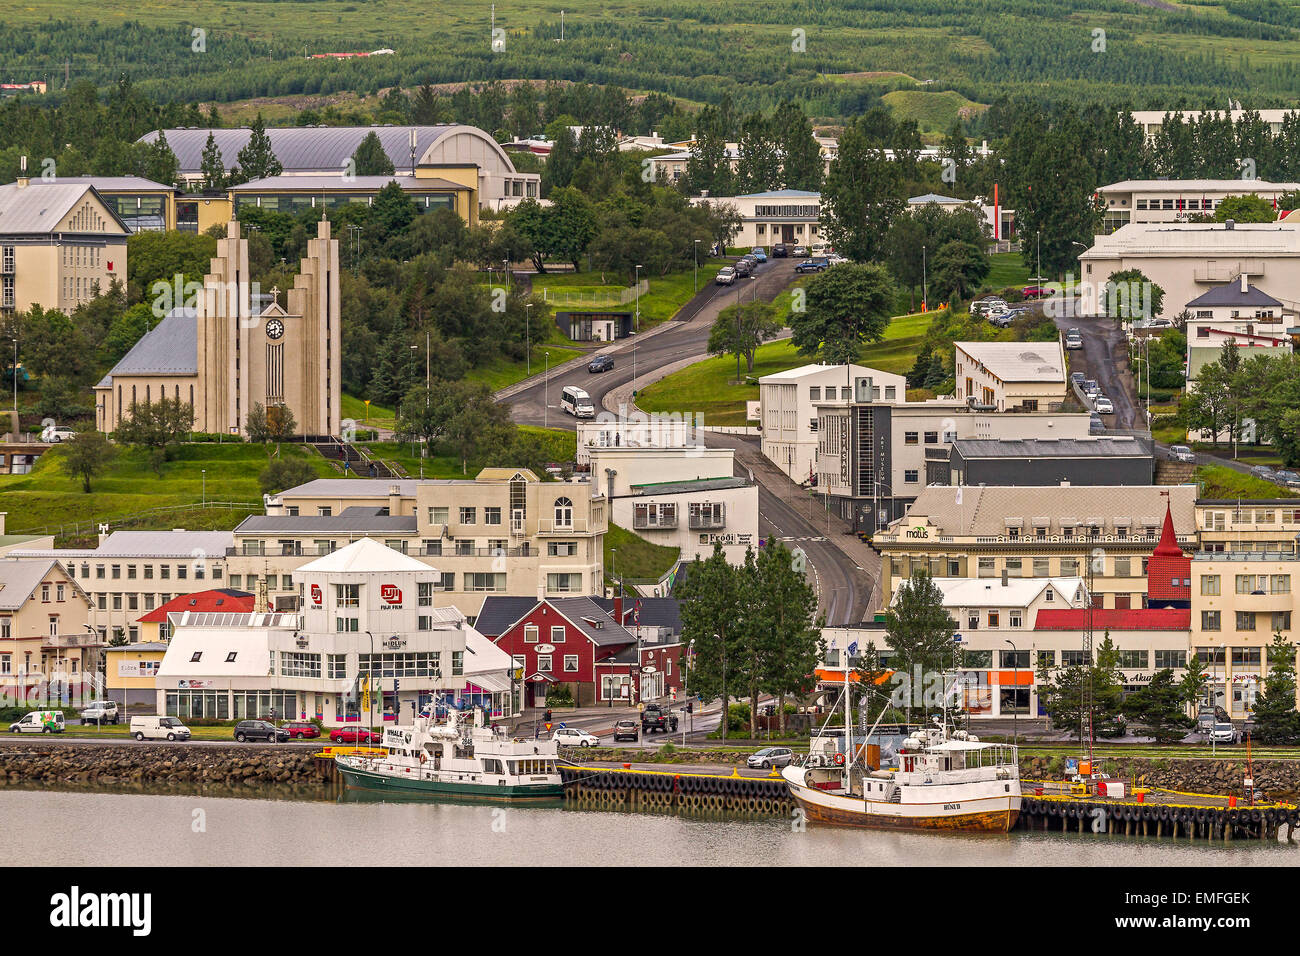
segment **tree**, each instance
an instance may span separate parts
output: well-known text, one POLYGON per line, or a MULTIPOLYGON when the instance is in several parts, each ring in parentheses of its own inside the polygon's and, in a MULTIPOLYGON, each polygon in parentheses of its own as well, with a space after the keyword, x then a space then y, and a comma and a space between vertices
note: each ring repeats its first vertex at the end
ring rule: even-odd
POLYGON ((909 580, 901 585, 895 598, 885 612, 885 626, 890 647, 893 652, 891 663, 896 673, 903 676, 902 687, 909 690, 904 706, 910 722, 911 708, 921 689, 911 686, 918 679, 925 681, 944 668, 953 649, 954 622, 944 604, 944 594, 925 569, 915 571, 909 580))
POLYGON ((1123 701, 1122 712, 1130 722, 1143 728, 1159 743, 1167 743, 1181 740, 1195 723, 1185 712, 1182 690, 1175 681, 1172 669, 1167 668, 1156 672, 1148 685, 1132 693, 1123 701))
POLYGON ((82 481, 84 493, 89 494, 91 490, 91 480, 103 472, 116 456, 118 451, 101 432, 93 431, 83 431, 78 433, 63 446, 63 457, 61 463, 64 471, 71 477, 79 477, 82 481))
POLYGON ((753 373, 756 348, 764 342, 775 337, 780 330, 782 323, 777 317, 777 310, 773 304, 760 300, 728 306, 722 310, 712 326, 707 347, 709 355, 734 355, 745 359, 748 372, 753 373))
POLYGON ((801 107, 788 100, 778 104, 771 121, 772 133, 777 144, 782 160, 781 174, 784 187, 790 189, 817 191, 821 189, 825 168, 820 145, 814 137, 811 123, 801 107))
POLYGON ((794 554, 779 542, 770 542, 758 551, 754 566, 756 600, 751 606, 752 630, 765 635, 769 650, 762 682, 763 689, 775 695, 781 735, 786 731, 784 701, 788 695, 803 695, 811 690, 816 678, 814 672, 818 662, 824 658, 825 646, 820 635, 821 622, 817 617, 817 596, 807 577, 802 554, 794 554))
MULTIPOLYGON (((683 644, 693 649, 691 669, 691 688, 703 703, 720 697, 725 716, 730 698, 728 683, 728 652, 734 656, 744 631, 745 607, 737 571, 728 561, 720 543, 715 543, 713 553, 706 559, 696 558, 686 569, 685 579, 676 588, 680 604, 683 644)), ((728 736, 728 721, 724 718, 719 729, 723 740, 728 736)))
POLYGON ((310 482, 318 476, 309 462, 301 458, 274 458, 259 474, 259 487, 264 495, 277 494, 285 490, 310 482))
POLYGON ((1131 321, 1158 317, 1162 314, 1164 290, 1138 269, 1129 269, 1111 273, 1101 292, 1100 301, 1104 314, 1122 321, 1131 321))
POLYGON ((1264 693, 1256 698, 1253 709, 1257 735, 1260 742, 1272 744, 1300 744, 1300 714, 1296 710, 1296 645, 1276 631, 1272 642, 1267 649, 1268 671, 1264 681, 1264 693))
POLYGON ((981 247, 969 242, 954 240, 944 244, 935 253, 929 280, 932 288, 946 300, 968 298, 990 272, 989 258, 981 247))
POLYGON ((246 182, 268 177, 281 175, 283 168, 274 152, 269 138, 266 133, 262 116, 260 111, 251 127, 251 134, 248 142, 237 154, 240 182, 246 182))
POLYGON ((297 423, 294 415, 290 407, 283 403, 277 403, 266 409, 267 436, 268 440, 276 442, 278 454, 280 443, 292 439, 297 430, 297 423))
POLYGON ((394 165, 382 145, 376 133, 372 129, 363 139, 352 156, 356 176, 377 176, 392 175, 396 172, 394 165))
POLYGON ((1265 223, 1277 221, 1278 211, 1272 202, 1253 193, 1249 195, 1238 195, 1226 197, 1220 201, 1214 212, 1213 221, 1222 223, 1230 219, 1238 223, 1265 223))
POLYGON ((1200 660, 1199 655, 1193 654, 1187 663, 1187 669, 1179 683, 1180 696, 1184 705, 1193 708, 1197 707, 1204 700, 1209 676, 1200 660))
POLYGON ((864 129, 863 118, 859 117, 844 131, 836 159, 832 162, 821 191, 821 216, 825 234, 839 253, 856 262, 868 262, 883 258, 885 238, 892 223, 905 207, 902 165, 898 160, 889 158, 883 146, 873 145, 864 129))
POLYGON ((1040 666, 1038 678, 1039 700, 1057 728, 1078 729, 1080 746, 1094 730, 1120 713, 1123 694, 1119 667, 1119 652, 1107 632, 1103 641, 1094 651, 1095 663, 1061 666, 1054 670, 1045 663, 1040 666), (1085 706, 1085 695, 1091 695, 1092 707, 1085 706))
POLYGON ((800 353, 806 355, 820 354, 827 364, 847 364, 857 360, 864 345, 881 339, 891 317, 895 294, 892 278, 884 267, 870 264, 858 265, 845 263, 817 274, 807 284, 804 311, 791 311, 786 319, 793 333, 792 340, 800 353))
POLYGON ((202 153, 201 168, 203 176, 203 190, 208 191, 220 191, 224 185, 226 180, 226 172, 221 152, 215 141, 214 134, 210 131, 202 153))
POLYGON ((399 441, 423 441, 427 448, 442 446, 455 453, 462 463, 462 471, 467 472, 469 460, 512 441, 516 426, 510 421, 508 408, 493 401, 490 389, 482 382, 436 382, 434 388, 426 389, 422 386, 411 389, 403 400, 395 431, 399 441))
POLYGON ((145 144, 140 170, 140 174, 147 179, 170 186, 176 185, 178 180, 179 166, 178 159, 170 148, 163 131, 159 130, 157 138, 149 144, 145 144))
POLYGON ((262 403, 255 401, 248 411, 245 422, 245 431, 250 442, 265 444, 269 441, 269 429, 266 410, 262 403))
POLYGON ((170 448, 181 441, 194 426, 194 407, 179 399, 169 399, 164 397, 156 401, 142 404, 132 402, 129 418, 119 424, 115 436, 118 442, 140 447, 150 452, 151 466, 161 478, 163 463, 170 458, 170 448))

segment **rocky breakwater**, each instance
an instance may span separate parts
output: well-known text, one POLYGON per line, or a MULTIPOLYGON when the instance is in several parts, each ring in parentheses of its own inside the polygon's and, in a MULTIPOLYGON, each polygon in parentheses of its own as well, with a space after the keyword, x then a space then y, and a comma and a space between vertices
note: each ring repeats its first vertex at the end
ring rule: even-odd
MULTIPOLYGON (((1242 794, 1244 777, 1252 773, 1255 787, 1264 790, 1269 799, 1294 803, 1300 800, 1300 760, 1254 760, 1249 766, 1243 754, 1240 758, 1222 759, 1137 758, 1098 758, 1095 762, 1101 770, 1118 779, 1135 780, 1138 785, 1187 792, 1224 796, 1242 794)), ((1033 757, 1021 759, 1021 774, 1028 779, 1060 779, 1062 775, 1061 759, 1033 757)))
POLYGON ((229 786, 269 784, 326 784, 327 778, 318 767, 311 749, 276 746, 204 746, 170 743, 81 744, 49 742, 31 743, 23 741, 0 746, 0 779, 9 783, 176 784, 219 784, 229 786))

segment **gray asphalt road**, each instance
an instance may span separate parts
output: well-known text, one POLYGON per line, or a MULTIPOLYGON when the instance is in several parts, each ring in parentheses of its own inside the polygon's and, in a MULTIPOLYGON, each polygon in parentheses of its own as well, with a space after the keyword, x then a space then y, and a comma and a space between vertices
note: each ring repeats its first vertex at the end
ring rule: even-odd
POLYGON ((710 328, 721 309, 738 302, 760 298, 771 301, 794 280, 795 259, 771 259, 760 266, 751 278, 737 280, 733 286, 718 286, 708 283, 670 322, 672 326, 640 341, 635 334, 624 341, 624 345, 613 353, 615 368, 607 372, 590 374, 584 367, 568 372, 537 376, 537 381, 508 399, 513 418, 517 423, 574 430, 576 420, 559 410, 559 396, 564 386, 575 385, 587 390, 597 409, 601 409, 607 392, 653 370, 692 356, 705 357, 710 328))
MULTIPOLYGON (((1114 414, 1101 416, 1107 428, 1134 429, 1146 427, 1145 417, 1138 404, 1132 376, 1119 371, 1116 360, 1124 349, 1124 332, 1110 319, 1075 316, 1078 298, 1071 297, 1061 302, 1054 302, 1050 313, 1059 331, 1079 328, 1085 348, 1068 352, 1071 372, 1082 371, 1086 377, 1095 379, 1114 406, 1114 414)), ((1041 310, 1045 304, 1040 302, 1034 306, 1041 310)))

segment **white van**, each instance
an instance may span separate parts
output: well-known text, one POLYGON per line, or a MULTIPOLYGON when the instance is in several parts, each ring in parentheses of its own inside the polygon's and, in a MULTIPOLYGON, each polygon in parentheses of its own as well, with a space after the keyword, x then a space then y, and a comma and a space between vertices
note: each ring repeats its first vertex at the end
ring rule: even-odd
POLYGON ((16 722, 10 725, 8 729, 12 733, 62 733, 65 728, 65 719, 62 711, 32 711, 16 722))
POLYGON ((561 409, 579 418, 594 418, 595 414, 594 404, 588 393, 584 389, 574 386, 567 386, 562 390, 561 403, 561 409))
POLYGON ((186 740, 191 739, 191 731, 186 727, 175 717, 161 716, 136 716, 131 718, 130 733, 138 742, 147 739, 186 740))

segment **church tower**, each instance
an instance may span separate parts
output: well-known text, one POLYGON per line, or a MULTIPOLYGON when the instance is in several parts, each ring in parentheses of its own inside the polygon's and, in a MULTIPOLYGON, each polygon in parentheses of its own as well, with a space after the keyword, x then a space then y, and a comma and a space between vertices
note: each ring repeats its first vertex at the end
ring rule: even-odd
POLYGON ((341 364, 341 331, 339 293, 339 244, 331 235, 330 221, 323 217, 317 225, 317 237, 308 241, 307 253, 286 299, 290 325, 297 324, 300 330, 300 347, 289 349, 286 355, 287 388, 295 400, 288 400, 304 435, 340 436, 341 364))
POLYGON ((248 335, 250 320, 248 242, 241 237, 239 221, 232 219, 228 225, 226 238, 217 240, 217 256, 211 260, 210 271, 204 278, 204 291, 196 302, 197 374, 195 406, 195 428, 201 432, 242 433, 248 408, 248 335))

